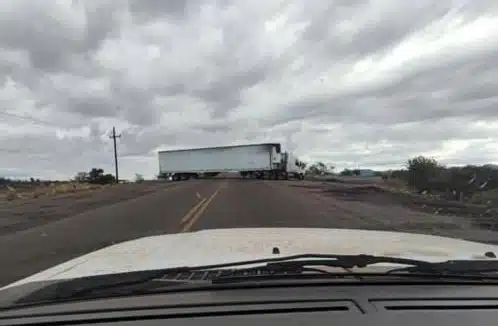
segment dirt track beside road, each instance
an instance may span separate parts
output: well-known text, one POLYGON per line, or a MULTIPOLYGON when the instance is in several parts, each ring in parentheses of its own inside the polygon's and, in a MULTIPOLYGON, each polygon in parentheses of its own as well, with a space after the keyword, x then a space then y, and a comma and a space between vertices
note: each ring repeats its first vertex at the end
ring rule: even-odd
POLYGON ((139 184, 127 184, 111 185, 99 189, 34 198, 17 199, 12 201, 0 200, 0 235, 11 233, 65 218, 87 211, 110 205, 155 192, 165 187, 170 187, 174 184, 154 182, 146 182, 139 184))
POLYGON ((353 217, 364 216, 373 223, 377 219, 377 227, 398 231, 428 233, 459 237, 463 236, 461 232, 452 233, 445 231, 457 230, 462 231, 471 230, 498 231, 498 207, 492 207, 488 205, 480 205, 458 202, 410 193, 389 190, 381 186, 369 183, 368 184, 335 182, 304 182, 289 184, 290 187, 298 188, 321 197, 330 199, 330 205, 340 208, 345 211, 351 211, 353 217))

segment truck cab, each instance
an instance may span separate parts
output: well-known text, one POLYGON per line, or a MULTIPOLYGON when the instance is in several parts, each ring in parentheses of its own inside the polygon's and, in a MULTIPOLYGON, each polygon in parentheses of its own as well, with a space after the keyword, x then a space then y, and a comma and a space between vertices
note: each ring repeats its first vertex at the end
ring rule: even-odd
POLYGON ((304 179, 305 167, 305 163, 301 161, 293 154, 285 151, 282 155, 282 170, 285 175, 286 179, 290 177, 290 178, 294 178, 300 180, 304 179))

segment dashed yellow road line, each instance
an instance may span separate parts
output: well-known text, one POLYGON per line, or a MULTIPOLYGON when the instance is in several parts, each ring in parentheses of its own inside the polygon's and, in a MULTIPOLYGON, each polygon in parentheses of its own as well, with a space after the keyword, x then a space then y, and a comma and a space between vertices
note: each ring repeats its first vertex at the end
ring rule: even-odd
POLYGON ((190 210, 185 217, 181 220, 186 222, 183 223, 187 223, 183 227, 181 232, 188 232, 196 221, 199 219, 210 204, 218 194, 221 189, 224 185, 225 184, 221 184, 217 189, 207 200, 205 198, 199 203, 190 210))

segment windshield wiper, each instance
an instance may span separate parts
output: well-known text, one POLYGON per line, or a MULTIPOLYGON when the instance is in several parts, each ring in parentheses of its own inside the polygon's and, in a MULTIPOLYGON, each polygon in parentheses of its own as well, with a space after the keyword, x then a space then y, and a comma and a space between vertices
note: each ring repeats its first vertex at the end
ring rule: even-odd
POLYGON ((153 292, 155 290, 174 290, 183 288, 192 289, 234 281, 257 279, 262 276, 268 279, 278 279, 282 277, 300 277, 304 275, 310 276, 335 277, 342 274, 326 272, 319 267, 330 267, 341 268, 347 271, 341 275, 361 276, 363 274, 351 272, 351 268, 362 268, 372 265, 382 263, 405 265, 405 267, 392 269, 380 275, 425 275, 443 277, 447 275, 457 277, 484 276, 488 278, 493 278, 482 273, 498 272, 498 260, 453 260, 437 263, 420 260, 385 256, 365 255, 304 254, 297 255, 201 266, 171 268, 159 270, 135 272, 86 277, 63 281, 48 286, 22 299, 18 303, 30 303, 78 299, 101 296, 124 295, 153 292), (185 277, 178 277, 178 275, 192 275, 185 277), (204 276, 198 277, 192 277, 196 274, 204 276), (243 267, 248 265, 257 265, 250 267, 243 267))
MULTIPOLYGON (((340 274, 321 269, 319 267, 331 267, 344 269, 351 275, 360 277, 363 274, 355 273, 350 269, 357 268, 362 268, 381 263, 407 265, 409 267, 396 268, 386 271, 384 275, 396 275, 407 274, 419 276, 432 276, 477 277, 496 278, 485 273, 498 272, 498 260, 450 260, 442 262, 430 262, 422 260, 384 256, 366 255, 361 254, 359 255, 300 255, 283 257, 283 260, 273 260, 261 266, 238 269, 231 275, 223 275, 212 280, 215 283, 229 282, 236 279, 262 276, 266 278, 272 275, 295 275, 302 274, 306 272, 313 272, 334 276, 340 275, 340 274), (255 270, 267 272, 262 274, 244 274, 244 272, 257 271, 255 270)), ((375 273, 379 276, 383 273, 375 273)))
POLYGON ((364 267, 378 263, 391 263, 396 264, 418 266, 431 265, 433 263, 422 260, 385 256, 365 255, 366 254, 352 255, 324 254, 301 254, 297 255, 285 256, 279 257, 235 262, 229 263, 189 267, 172 268, 164 271, 195 271, 213 269, 218 269, 232 267, 238 267, 248 265, 252 265, 265 264, 254 267, 255 268, 267 267, 281 270, 284 268, 295 268, 301 266, 316 265, 344 268, 364 267))
POLYGON ((498 260, 492 260, 488 259, 486 260, 450 260, 442 262, 436 262, 425 265, 418 265, 407 267, 393 269, 387 272, 391 274, 402 272, 414 273, 437 274, 447 274, 454 275, 452 274, 477 275, 483 275, 489 273, 498 273, 498 260))

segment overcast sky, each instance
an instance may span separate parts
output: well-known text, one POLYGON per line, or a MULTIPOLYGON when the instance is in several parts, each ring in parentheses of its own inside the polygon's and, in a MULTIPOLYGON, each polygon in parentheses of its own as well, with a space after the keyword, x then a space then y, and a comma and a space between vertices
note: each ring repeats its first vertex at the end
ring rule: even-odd
POLYGON ((401 166, 411 155, 431 155, 447 164, 498 163, 498 2, 494 0, 419 0, 415 1, 359 0, 248 1, 154 0, 51 1, 18 0, 1 2, 0 19, 0 175, 67 178, 96 166, 113 173, 112 142, 108 136, 113 125, 121 135, 118 144, 122 177, 132 178, 136 172, 152 178, 158 171, 156 150, 263 142, 281 142, 284 147, 309 162, 319 160, 344 168, 357 166, 379 168, 401 166))

